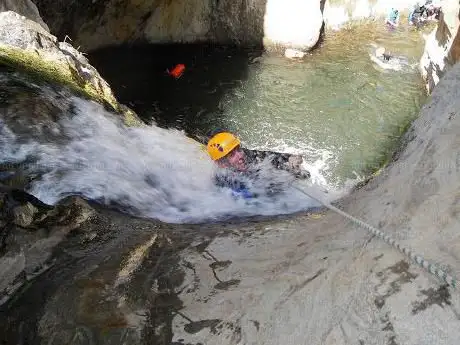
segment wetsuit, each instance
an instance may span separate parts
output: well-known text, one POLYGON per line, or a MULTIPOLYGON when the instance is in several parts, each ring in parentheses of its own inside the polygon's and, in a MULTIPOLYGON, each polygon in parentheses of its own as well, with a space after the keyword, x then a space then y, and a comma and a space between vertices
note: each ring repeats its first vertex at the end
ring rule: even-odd
POLYGON ((415 6, 408 16, 409 22, 411 22, 415 25, 419 25, 424 12, 426 11, 426 8, 423 6, 415 6))
MULTIPOLYGON (((298 168, 291 167, 288 162, 289 158, 293 156, 293 154, 272 152, 268 151, 250 150, 245 148, 241 148, 245 154, 245 160, 248 167, 247 171, 236 171, 232 169, 229 169, 216 174, 214 181, 217 186, 229 188, 236 193, 238 193, 245 197, 258 197, 249 191, 249 185, 251 182, 259 179, 260 168, 257 167, 258 164, 267 158, 274 168, 287 171, 292 174, 295 178, 302 179, 307 179, 311 176, 309 172, 298 168)), ((267 195, 272 195, 279 192, 284 188, 280 184, 267 181, 266 192, 267 195)))
POLYGON ((387 19, 386 20, 387 23, 392 25, 394 26, 398 25, 399 15, 399 11, 395 9, 392 9, 388 15, 387 19))
POLYGON ((384 53, 383 56, 383 61, 389 61, 392 57, 390 54, 386 53, 384 53))

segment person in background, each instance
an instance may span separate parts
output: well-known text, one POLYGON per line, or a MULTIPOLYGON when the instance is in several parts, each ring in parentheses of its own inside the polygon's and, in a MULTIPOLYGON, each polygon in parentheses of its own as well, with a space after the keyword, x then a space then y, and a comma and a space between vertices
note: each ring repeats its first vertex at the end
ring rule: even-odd
POLYGON ((392 57, 391 53, 387 52, 384 47, 380 47, 376 49, 375 53, 376 57, 380 59, 384 62, 389 62, 392 57))
POLYGON ((398 27, 399 23, 400 14, 398 9, 392 8, 391 9, 386 19, 385 23, 390 26, 393 27, 398 27))
POLYGON ((424 22, 424 16, 426 9, 424 5, 423 6, 419 0, 414 6, 410 12, 408 18, 409 25, 414 25, 418 27, 419 26, 424 22))

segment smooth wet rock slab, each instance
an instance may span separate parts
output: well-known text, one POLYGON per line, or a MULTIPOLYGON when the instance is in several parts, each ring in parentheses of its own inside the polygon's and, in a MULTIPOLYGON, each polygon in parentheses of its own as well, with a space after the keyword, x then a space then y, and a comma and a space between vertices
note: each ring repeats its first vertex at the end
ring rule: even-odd
MULTIPOLYGON (((1 272, 9 277, 8 292, 21 284, 15 296, 7 295, 0 314, 0 342, 8 344, 246 344, 289 344, 456 345, 460 336, 460 294, 421 268, 410 263, 400 252, 335 213, 300 214, 276 219, 259 219, 237 224, 174 225, 126 216, 89 205, 81 199, 70 199, 49 209, 23 194, 4 193, 10 198, 7 210, 30 203, 43 212, 44 219, 36 215, 25 230, 12 222, 11 212, 2 213, 3 231, 7 230, 11 240, 4 243, 6 252, 1 258, 16 265, 7 271, 3 265, 1 272), (51 245, 43 245, 41 255, 31 255, 39 264, 31 271, 26 270, 28 255, 37 244, 50 244, 56 237, 60 239, 51 245), (17 255, 25 252, 25 262, 17 255)), ((460 276, 459 202, 460 198, 459 138, 460 128, 460 65, 456 65, 442 80, 405 138, 405 147, 394 155, 398 159, 367 185, 340 202, 340 207, 384 231, 425 258, 439 263, 450 275, 460 276)))
POLYGON ((321 217, 305 215, 290 220, 262 221, 255 225, 228 225, 219 234, 209 226, 183 227, 192 237, 164 225, 102 212, 83 225, 81 231, 87 233, 98 228, 98 238, 91 242, 85 241, 83 236, 75 236, 59 248, 66 254, 4 310, 9 317, 1 330, 5 341, 15 343, 25 328, 29 330, 25 339, 31 342, 57 344, 64 340, 84 344, 140 343, 165 344, 302 344, 430 344, 440 333, 443 338, 436 338, 438 344, 454 344, 458 336, 458 295, 419 269, 408 264, 400 254, 334 215, 326 214, 321 217))

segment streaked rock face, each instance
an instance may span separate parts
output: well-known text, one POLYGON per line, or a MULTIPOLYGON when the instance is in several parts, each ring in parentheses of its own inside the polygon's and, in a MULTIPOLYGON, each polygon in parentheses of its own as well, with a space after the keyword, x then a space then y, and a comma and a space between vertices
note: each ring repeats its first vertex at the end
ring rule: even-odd
POLYGON ((58 3, 48 0, 35 0, 41 13, 53 32, 61 39, 66 35, 70 36, 75 46, 80 46, 85 50, 91 50, 105 46, 133 42, 140 40, 152 43, 187 43, 205 41, 222 44, 233 43, 244 45, 260 45, 265 44, 268 49, 274 49, 286 47, 302 50, 308 50, 316 44, 323 24, 319 1, 315 0, 304 1, 292 0, 288 2, 277 0, 252 0, 246 1, 214 0, 194 0, 185 2, 164 0, 107 0, 74 2, 65 0, 58 3))
POLYGON ((352 21, 357 21, 369 18, 380 20, 386 16, 392 8, 397 8, 402 13, 408 13, 418 0, 326 0, 325 2, 323 14, 325 25, 327 29, 339 29, 343 26, 352 21))
POLYGON ((445 0, 442 4, 442 13, 437 28, 426 37, 426 41, 425 50, 420 62, 422 77, 425 79, 427 91, 432 92, 434 86, 438 83, 446 68, 458 62, 460 58, 460 37, 459 33, 460 19, 460 3, 456 0, 445 0))
MULTIPOLYGON (((335 213, 327 212, 298 214, 284 219, 271 219, 248 223, 183 225, 167 224, 152 220, 135 218, 90 205, 76 197, 50 207, 21 191, 6 189, 0 192, 0 201, 2 205, 0 243, 4 253, 0 258, 1 293, 0 342, 17 344, 22 339, 28 343, 59 344, 76 342, 90 344, 96 339, 99 344, 261 344, 405 344, 410 345, 431 344, 456 345, 460 336, 458 313, 460 302, 458 294, 425 270, 411 263, 396 249, 335 213), (15 291, 26 284, 28 288, 7 304, 15 291)), ((390 165, 368 184, 340 202, 341 209, 379 228, 426 259, 438 263, 452 275, 460 275, 459 240, 460 158, 458 151, 460 120, 459 64, 445 74, 405 138, 405 144, 390 165)))

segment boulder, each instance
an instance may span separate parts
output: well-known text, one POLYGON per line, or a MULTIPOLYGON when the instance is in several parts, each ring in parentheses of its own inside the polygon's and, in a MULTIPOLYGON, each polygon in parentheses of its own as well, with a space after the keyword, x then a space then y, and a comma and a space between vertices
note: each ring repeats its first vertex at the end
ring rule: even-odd
MULTIPOLYGON (((114 111, 119 112, 133 123, 133 112, 127 112, 126 107, 122 107, 116 99, 109 85, 91 65, 84 55, 67 42, 59 42, 56 37, 51 34, 39 24, 13 11, 0 12, 0 61, 12 68, 24 71, 42 80, 60 84, 68 87, 78 94, 95 100, 108 106, 114 111)), ((142 125, 141 119, 134 122, 138 125, 142 125)))
POLYGON ((305 56, 305 52, 304 52, 297 50, 289 48, 285 50, 284 56, 291 59, 300 59, 304 57, 305 56))
POLYGON ((51 266, 51 257, 54 249, 71 231, 76 229, 90 218, 94 212, 84 200, 75 197, 64 200, 56 206, 47 205, 31 195, 21 190, 0 185, 0 305, 7 301, 12 294, 28 281, 51 266))
POLYGON ((37 23, 43 27, 47 32, 49 29, 45 22, 43 21, 35 4, 30 0, 0 0, 0 12, 13 11, 24 17, 37 23))
POLYGON ((264 46, 269 50, 276 50, 279 48, 290 48, 302 51, 307 51, 314 47, 319 39, 323 23, 323 19, 320 2, 312 0, 305 1, 297 0, 290 0, 289 2, 278 0, 267 0, 264 24, 264 46))

